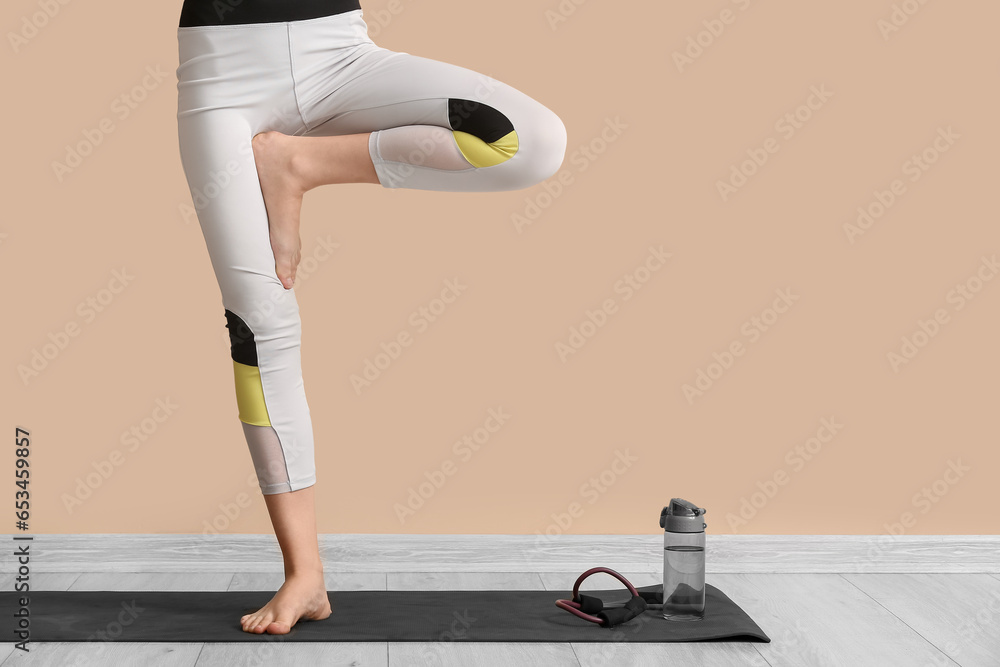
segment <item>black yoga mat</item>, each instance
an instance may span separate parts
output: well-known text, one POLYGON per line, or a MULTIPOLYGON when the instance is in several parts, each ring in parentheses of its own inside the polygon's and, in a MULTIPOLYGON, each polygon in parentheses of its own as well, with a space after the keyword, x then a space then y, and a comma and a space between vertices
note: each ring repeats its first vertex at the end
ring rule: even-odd
MULTIPOLYGON (((651 609, 623 624, 608 629, 584 620, 556 606, 555 599, 571 599, 572 591, 526 590, 452 591, 329 591, 333 614, 323 621, 299 621, 287 635, 252 634, 241 631, 240 616, 257 610, 270 600, 274 591, 195 592, 127 591, 34 591, 29 593, 30 641, 227 642, 252 641, 393 642, 471 641, 476 642, 672 642, 712 640, 771 642, 757 624, 735 603, 715 587, 707 583, 705 617, 702 621, 684 622, 666 620, 659 609, 651 609)), ((2 631, 12 641, 16 641, 20 592, 0 592, 3 617, 9 628, 2 631)), ((608 590, 587 590, 582 593, 600 597, 606 605, 624 601, 630 597, 624 588, 608 590)), ((662 585, 637 587, 639 591, 662 590, 662 585)))

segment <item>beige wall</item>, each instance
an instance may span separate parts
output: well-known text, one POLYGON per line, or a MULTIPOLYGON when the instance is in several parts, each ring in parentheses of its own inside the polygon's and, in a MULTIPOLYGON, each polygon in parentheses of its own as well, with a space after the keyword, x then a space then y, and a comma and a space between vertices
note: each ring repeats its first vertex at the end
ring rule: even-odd
MULTIPOLYGON (((519 88, 559 113, 570 131, 561 192, 549 196, 545 185, 519 192, 467 194, 385 190, 366 185, 326 187, 307 194, 303 212, 304 263, 296 289, 302 313, 304 374, 317 444, 319 530, 331 533, 657 533, 659 509, 675 495, 703 504, 711 533, 881 534, 895 521, 909 534, 996 533, 998 363, 998 177, 997 3, 837 2, 584 2, 551 26, 558 2, 429 2, 365 0, 366 16, 377 44, 478 69, 519 88), (359 394, 349 379, 402 331, 415 341, 359 394), (468 287, 437 322, 420 332, 407 318, 455 278, 468 287), (610 299, 615 309, 576 352, 562 359, 557 347, 610 299), (453 473, 401 522, 396 511, 421 484, 448 465, 453 473), (452 445, 486 427, 492 409, 510 415, 475 451, 452 445), (725 196, 718 185, 753 154, 768 159, 725 196), (857 225, 858 208, 878 207, 878 197, 895 199, 872 224, 857 225), (700 35, 706 45, 685 64, 674 59, 700 35), (700 395, 684 395, 702 371, 715 376, 700 395), (546 205, 529 225, 514 224, 532 202, 546 205), (616 289, 628 274, 644 283, 632 293, 616 289), (651 261, 651 247, 670 254, 662 266, 651 261), (338 246, 324 261, 320 238, 338 246), (904 337, 921 345, 904 356, 904 337)), ((271 531, 239 424, 221 300, 181 168, 176 137, 176 27, 180 3, 90 2, 68 2, 16 51, 9 41, 41 7, 36 1, 18 0, 3 6, 7 212, 0 224, 4 303, 4 497, 11 503, 14 426, 31 430, 32 533, 200 532, 212 522, 236 534, 271 531), (59 183, 51 166, 107 116, 115 129, 59 183), (142 83, 148 67, 167 74, 124 119, 114 113, 113 100, 142 83), (44 369, 23 381, 18 370, 75 324, 44 369), (131 446, 120 438, 132 427, 144 435, 131 446), (175 406, 160 423, 159 400, 175 406)))

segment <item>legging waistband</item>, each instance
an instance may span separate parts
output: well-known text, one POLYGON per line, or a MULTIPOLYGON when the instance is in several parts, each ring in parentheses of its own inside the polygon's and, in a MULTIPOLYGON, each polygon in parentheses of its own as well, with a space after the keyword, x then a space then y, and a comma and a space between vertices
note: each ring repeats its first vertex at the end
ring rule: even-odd
POLYGON ((231 25, 302 20, 322 17, 360 9, 360 0, 184 0, 181 11, 179 25, 181 27, 231 25))

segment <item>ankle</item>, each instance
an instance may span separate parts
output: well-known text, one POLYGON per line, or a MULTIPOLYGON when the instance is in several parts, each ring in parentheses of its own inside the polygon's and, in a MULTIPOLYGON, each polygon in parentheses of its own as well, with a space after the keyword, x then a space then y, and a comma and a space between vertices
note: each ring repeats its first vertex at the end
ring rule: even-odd
POLYGON ((286 566, 284 571, 286 579, 295 578, 316 578, 323 579, 324 575, 324 571, 322 563, 310 563, 306 564, 299 564, 292 566, 286 566))
POLYGON ((291 180, 294 185, 296 195, 301 197, 308 191, 318 186, 320 183, 315 182, 315 178, 309 162, 309 156, 304 154, 304 151, 292 151, 288 156, 288 164, 287 173, 291 176, 291 180))

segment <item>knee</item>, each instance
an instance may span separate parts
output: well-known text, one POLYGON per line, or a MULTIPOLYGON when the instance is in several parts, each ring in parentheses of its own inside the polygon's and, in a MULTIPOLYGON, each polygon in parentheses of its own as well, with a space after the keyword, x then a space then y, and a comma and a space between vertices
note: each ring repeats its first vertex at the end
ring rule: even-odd
POLYGON ((567 130, 561 119, 554 112, 539 104, 538 111, 518 128, 517 135, 519 158, 512 162, 506 184, 508 189, 525 189, 536 185, 555 175, 563 164, 567 145, 567 130))
POLYGON ((499 110, 482 103, 453 98, 449 100, 449 122, 460 150, 469 163, 478 168, 506 165, 505 189, 520 189, 532 186, 554 175, 562 165, 567 145, 567 130, 559 116, 537 101, 529 100, 530 108, 522 109, 517 115, 521 118, 515 126, 507 115, 499 110))
MULTIPOLYGON (((254 281, 253 288, 241 289, 238 297, 230 295, 226 300, 227 326, 234 324, 242 331, 241 340, 252 339, 256 347, 280 341, 283 346, 290 342, 297 343, 301 337, 301 323, 298 306, 293 293, 271 278, 265 281, 254 281)), ((232 336, 234 332, 230 331, 231 343, 235 345, 232 336)))
POLYGON ((535 185, 555 175, 563 164, 568 140, 566 127, 560 117, 549 109, 542 107, 543 111, 539 112, 527 133, 525 144, 529 147, 531 159, 525 163, 525 173, 526 187, 535 185))

